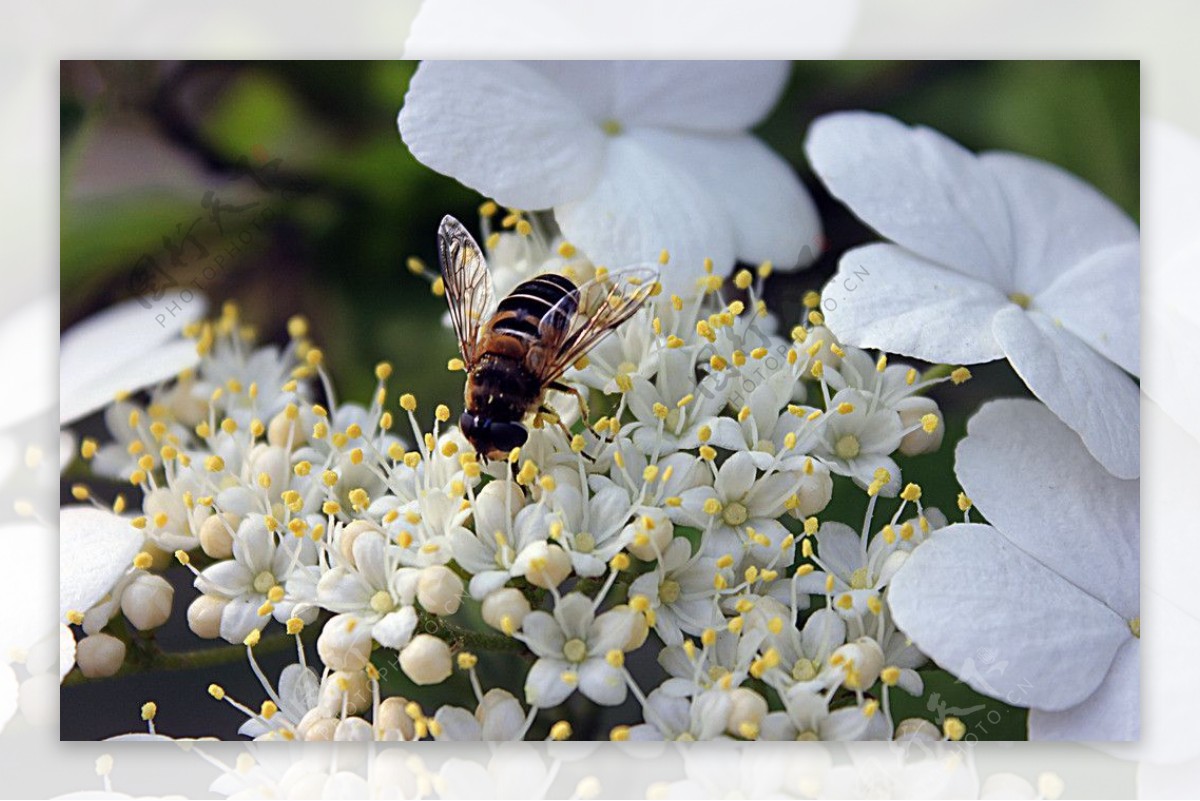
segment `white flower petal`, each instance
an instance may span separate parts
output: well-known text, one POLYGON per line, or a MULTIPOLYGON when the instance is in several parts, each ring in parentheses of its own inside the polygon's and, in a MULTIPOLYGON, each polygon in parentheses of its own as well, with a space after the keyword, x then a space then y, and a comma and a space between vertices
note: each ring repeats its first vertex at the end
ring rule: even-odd
POLYGON ((436 739, 457 742, 470 742, 482 740, 482 727, 473 714, 465 709, 458 707, 443 706, 436 712, 435 719, 440 725, 441 729, 435 736, 436 739))
POLYGON ((813 168, 833 194, 882 235, 925 259, 1002 288, 1010 283, 1013 245, 1006 198, 990 172, 974 154, 940 133, 924 127, 910 127, 890 117, 868 112, 841 112, 820 117, 809 130, 805 148, 813 168))
POLYGON ((731 455, 719 469, 715 481, 714 488, 719 499, 724 503, 741 501, 753 487, 757 472, 749 453, 742 451, 731 455))
POLYGON ((1079 434, 1091 454, 1112 473, 1121 478, 1137 478, 1140 472, 1139 393, 1137 386, 1121 369, 1098 354, 1073 334, 1056 325, 1044 315, 1010 306, 996 315, 992 329, 1013 367, 1033 393, 1049 407, 1062 421, 1079 434))
POLYGON ((791 69, 790 62, 757 60, 731 61, 689 61, 615 61, 618 90, 614 118, 624 125, 695 130, 727 134, 745 131, 762 120, 774 106, 783 90, 791 69))
POLYGON ((258 611, 262 603, 262 598, 242 598, 232 600, 223 608, 220 624, 220 636, 228 642, 235 644, 241 644, 251 632, 257 629, 261 631, 271 619, 271 615, 260 615, 258 611))
POLYGON ((571 668, 565 660, 546 658, 541 658, 531 668, 526 678, 525 687, 526 703, 543 707, 551 707, 560 704, 576 689, 562 680, 562 674, 571 668))
POLYGON ((703 259, 712 258, 717 273, 726 271, 735 259, 732 222, 727 214, 692 175, 650 151, 632 135, 614 137, 608 147, 604 172, 596 186, 584 197, 555 207, 555 217, 566 238, 586 252, 593 262, 616 269, 636 265, 655 265, 662 250, 668 250, 671 259, 660 275, 665 291, 688 296, 696 295, 695 281, 703 275, 703 259))
POLYGON ((1139 607, 1139 482, 1115 478, 1089 455, 1078 436, 1041 404, 1031 400, 1004 399, 988 402, 968 421, 968 436, 957 446, 955 472, 964 490, 990 523, 1017 547, 1128 618, 1136 617, 1139 607))
POLYGON ((183 327, 201 317, 206 309, 205 299, 195 295, 186 303, 177 294, 168 296, 160 303, 177 306, 182 310, 174 316, 143 307, 138 300, 126 301, 81 321, 62 335, 60 347, 60 425, 68 424, 112 402, 119 393, 137 390, 171 378, 200 361, 194 342, 176 339, 183 327))
POLYGON ((1107 607, 1017 549, 989 525, 956 524, 936 532, 914 551, 890 585, 889 603, 897 624, 922 651, 979 692, 1014 703, 1046 710, 1063 710, 1082 702, 1099 687, 1118 649, 1132 637, 1126 621, 1107 607))
POLYGON ((1104 249, 1083 260, 1055 280, 1034 298, 1033 307, 1044 311, 1102 355, 1136 376, 1140 369, 1140 306, 1140 244, 1136 239, 1129 243, 1104 249))
MULTIPOLYGON (((1138 242, 1138 229, 1134 222, 1111 201, 1090 185, 1055 165, 1014 153, 992 152, 979 155, 978 161, 991 176, 1007 199, 1006 219, 1011 225, 1013 256, 1013 290, 1035 295, 1050 284, 1060 275, 1096 253, 1111 246, 1138 242)), ((1120 298, 1120 302, 1108 311, 1119 320, 1137 309, 1137 274, 1135 261, 1133 295, 1120 298)), ((1089 296, 1100 287, 1087 287, 1089 291, 1075 299, 1076 304, 1085 305, 1093 301, 1089 296)))
POLYGON ((987 283, 941 267, 893 244, 875 244, 853 249, 841 257, 838 273, 822 289, 822 307, 828 326, 844 342, 865 348, 874 348, 934 362, 974 364, 998 359, 1004 354, 992 331, 992 320, 997 311, 1011 304, 1003 293, 987 283))
POLYGON ((372 627, 372 635, 375 640, 385 647, 396 649, 402 648, 408 644, 416 628, 418 621, 415 609, 410 606, 406 606, 386 615, 372 627))
POLYGON ((606 137, 597 122, 560 86, 527 65, 515 62, 457 61, 425 61, 414 75, 398 119, 401 135, 414 156, 429 167, 450 176, 505 205, 525 209, 544 209, 584 197, 597 181, 605 156, 606 137))
POLYGON ((627 687, 622 671, 609 665, 603 658, 594 658, 586 661, 579 667, 579 690, 587 697, 603 706, 614 706, 624 701, 627 694, 627 687))
POLYGON ((687 134, 675 131, 638 131, 637 139, 667 160, 672 161, 696 177, 709 194, 719 200, 732 222, 735 252, 739 261, 757 264, 767 260, 784 269, 810 264, 819 255, 822 241, 822 228, 814 203, 788 163, 754 136, 721 137, 687 134))
POLYGON ((90 506, 64 507, 60 513, 59 560, 59 620, 63 622, 70 611, 84 612, 103 598, 131 566, 144 541, 143 533, 132 526, 129 520, 90 506))
POLYGON ((1094 693, 1081 703, 1069 709, 1051 712, 1034 709, 1029 712, 1029 740, 1090 741, 1136 741, 1139 737, 1141 710, 1139 694, 1139 642, 1131 638, 1119 649, 1106 677, 1094 693))
POLYGON ((44 296, 17 309, 0 321, 0 364, 4 364, 10 385, 21 390, 9 392, 0 415, 0 429, 8 428, 37 414, 51 409, 54 403, 53 388, 60 379, 52 344, 54 333, 58 328, 59 312, 58 297, 44 296))

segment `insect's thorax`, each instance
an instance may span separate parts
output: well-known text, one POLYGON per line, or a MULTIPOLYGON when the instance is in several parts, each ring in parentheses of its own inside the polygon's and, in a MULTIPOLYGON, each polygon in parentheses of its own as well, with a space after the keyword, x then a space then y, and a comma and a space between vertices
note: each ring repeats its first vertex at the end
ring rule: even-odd
POLYGON ((528 369, 522 359, 490 352, 481 356, 468 377, 464 391, 466 408, 472 413, 496 422, 516 422, 521 420, 542 394, 542 386, 536 375, 528 369))

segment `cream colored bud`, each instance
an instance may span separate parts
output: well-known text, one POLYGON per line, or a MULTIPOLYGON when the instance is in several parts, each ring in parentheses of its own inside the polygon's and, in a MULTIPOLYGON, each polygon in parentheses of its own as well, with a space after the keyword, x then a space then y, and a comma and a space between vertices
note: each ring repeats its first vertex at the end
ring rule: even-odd
POLYGON ((339 722, 338 718, 326 717, 320 717, 311 724, 305 731, 304 738, 307 741, 332 741, 339 722))
POLYGON ((726 727, 727 732, 736 736, 741 734, 746 723, 757 729, 768 711, 768 706, 766 701, 760 694, 746 687, 738 687, 730 692, 730 712, 726 727))
POLYGON ((347 714, 356 714, 370 708, 373 699, 371 687, 366 672, 362 670, 345 671, 338 670, 329 673, 321 683, 319 692, 318 709, 328 716, 340 717, 345 702, 347 714))
POLYGON ((223 612, 229 601, 215 596, 201 595, 194 599, 187 609, 187 617, 189 628, 198 636, 205 639, 217 639, 220 635, 220 626, 223 612))
POLYGON ((451 615, 458 611, 464 590, 463 582, 453 571, 442 565, 432 565, 421 570, 417 585, 417 600, 424 609, 434 615, 451 615))
POLYGON ((169 619, 174 595, 174 588, 161 576, 146 573, 138 576, 126 587, 121 595, 121 610, 134 627, 141 631, 152 630, 162 625, 169 619))
POLYGON ((267 441, 272 446, 283 448, 287 448, 290 440, 292 450, 296 450, 307 443, 307 430, 301 425, 299 416, 289 421, 286 410, 280 412, 270 421, 267 431, 267 441))
POLYGON ((347 565, 353 568, 358 568, 353 553, 353 546, 356 539, 362 534, 368 531, 378 532, 380 530, 372 523, 365 520, 354 520, 342 529, 337 541, 338 552, 347 565))
POLYGON ((631 652, 641 647, 648 637, 650 627, 644 614, 633 612, 627 604, 620 604, 612 608, 611 612, 630 614, 632 618, 632 624, 629 637, 622 646, 623 652, 631 652))
POLYGON ((102 678, 115 674, 123 664, 126 653, 126 646, 120 639, 104 633, 97 633, 83 638, 77 643, 76 662, 84 676, 90 678, 102 678))
POLYGON ((900 452, 908 456, 912 456, 935 452, 940 448, 944 434, 944 418, 935 400, 921 396, 913 396, 902 399, 895 407, 899 413, 902 425, 905 429, 920 425, 924 416, 933 413, 937 418, 937 425, 931 433, 919 427, 904 436, 899 447, 900 452))
MULTIPOLYGON (((333 720, 325 712, 318 707, 314 707, 306 712, 297 724, 295 730, 298 738, 302 740, 309 739, 308 734, 314 727, 327 720, 333 720)), ((319 737, 318 739, 330 739, 325 737, 319 737)), ((332 727, 330 730, 330 736, 332 736, 332 727)))
POLYGON ((530 603, 520 591, 514 588, 502 588, 494 591, 485 597, 482 604, 482 617, 488 625, 498 630, 505 631, 504 620, 508 619, 513 630, 519 629, 526 615, 530 614, 531 608, 530 603))
POLYGON ((399 664, 404 673, 417 685, 425 685, 438 684, 450 676, 453 668, 450 648, 443 640, 428 634, 418 634, 399 654, 399 664))
POLYGON ((824 465, 814 459, 798 472, 799 478, 795 493, 799 503, 797 507, 791 510, 790 514, 798 519, 803 519, 817 514, 824 510, 832 498, 833 482, 829 469, 824 465))
POLYGON ((205 554, 214 559, 229 559, 233 554, 233 536, 230 531, 236 532, 240 522, 239 515, 227 512, 211 515, 200 525, 199 539, 201 548, 205 554))
POLYGON ((632 555, 644 561, 654 561, 664 552, 674 536, 673 524, 662 508, 644 507, 635 511, 634 521, 627 526, 627 531, 630 535, 630 544, 627 549, 632 555))
POLYGON ((333 740, 337 741, 360 742, 374 741, 374 730, 370 723, 360 717, 352 716, 340 721, 335 728, 333 740))
MULTIPOLYGON (((841 349, 841 345, 830 329, 823 325, 818 325, 811 328, 803 344, 805 346, 810 346, 819 342, 823 343, 812 360, 820 360, 826 368, 837 368, 841 362, 841 357, 833 349, 834 345, 841 349)), ((801 352, 801 356, 806 355, 801 352)))
POLYGON ((935 742, 941 741, 943 737, 941 730, 928 720, 917 718, 910 718, 902 721, 896 726, 895 735, 895 741, 912 741, 935 742))
POLYGON ((342 614, 329 619, 323 628, 317 642, 318 655, 326 666, 337 671, 361 671, 366 667, 370 656, 372 640, 370 627, 362 624, 355 615, 342 614))
POLYGON ((399 732, 399 737, 393 738, 408 741, 414 739, 415 735, 414 722, 405 710, 408 704, 408 700, 400 696, 390 696, 381 702, 376 718, 376 724, 385 734, 385 738, 387 732, 399 732))
POLYGON ((561 547, 549 545, 546 541, 537 541, 524 548, 515 561, 513 567, 514 574, 525 577, 531 584, 547 589, 557 587, 570 574, 572 567, 569 555, 561 547))
POLYGON ((836 649, 828 662, 841 667, 844 673, 843 685, 849 689, 865 690, 869 688, 877 681, 884 666, 884 654, 878 643, 870 637, 861 637, 836 649))

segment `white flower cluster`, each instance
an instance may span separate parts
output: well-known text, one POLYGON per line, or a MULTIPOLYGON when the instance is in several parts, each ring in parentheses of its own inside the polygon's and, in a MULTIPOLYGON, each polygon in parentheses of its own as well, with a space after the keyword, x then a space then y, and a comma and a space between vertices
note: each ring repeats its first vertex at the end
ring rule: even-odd
MULTIPOLYGON (((301 318, 292 319, 287 348, 257 348, 231 303, 216 320, 188 326, 202 359, 177 381, 152 390, 145 405, 126 398, 105 411, 113 441, 80 446, 97 474, 128 479, 142 494, 132 563, 97 604, 64 612, 85 633, 76 658, 84 676, 110 675, 125 662, 125 643, 105 629, 119 612, 138 630, 156 629, 171 615, 173 589, 159 574, 171 553, 196 574, 186 620, 196 635, 245 645, 269 698, 242 730, 257 737, 519 739, 529 734, 539 711, 558 706, 575 693, 606 707, 636 697, 642 713, 611 733, 621 738, 888 738, 897 735, 888 704, 890 687, 920 694, 922 655, 897 631, 885 604, 888 582, 916 544, 947 520, 921 504, 920 487, 904 484, 892 455, 936 450, 943 428, 937 404, 923 393, 941 380, 838 343, 807 296, 808 319, 785 338, 759 295, 770 264, 725 280, 707 273, 692 297, 660 295, 566 376, 609 413, 576 430, 545 424, 505 461, 481 462, 439 405, 428 420, 411 394, 389 396, 390 365, 376 367, 377 391, 368 406, 336 402, 330 378, 301 318), (396 666, 415 685, 440 684, 457 669, 468 671, 479 708, 424 710, 418 701, 381 696, 381 672, 396 666), (491 649, 528 655, 522 699, 486 685, 475 651, 491 649), (296 635, 299 658, 272 687, 254 662, 253 649, 263 637, 296 635), (835 476, 846 476, 842 491, 867 493, 870 512, 861 528, 817 518, 832 497, 835 476), (631 658, 658 665, 659 687, 640 687, 624 664, 631 658), (306 665, 300 633, 317 622, 321 677, 306 665)), ((531 229, 504 231, 487 238, 498 270, 516 269, 542 253, 531 229)), ((571 727, 563 720, 550 736, 566 737, 571 727)), ((112 515, 84 507, 64 514, 112 515)))

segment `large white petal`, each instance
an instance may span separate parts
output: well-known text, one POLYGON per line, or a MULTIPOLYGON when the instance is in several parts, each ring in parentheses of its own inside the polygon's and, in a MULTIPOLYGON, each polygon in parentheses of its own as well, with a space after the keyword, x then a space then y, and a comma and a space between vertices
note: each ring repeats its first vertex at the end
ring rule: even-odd
POLYGON ((1139 642, 1131 637, 1119 650, 1104 680, 1096 691, 1083 702, 1069 709, 1055 712, 1034 709, 1029 712, 1028 731, 1030 740, 1091 741, 1133 741, 1139 738, 1141 712, 1139 694, 1139 642))
POLYGON ((1137 478, 1140 472, 1139 410, 1139 391, 1134 381, 1118 367, 1094 351, 1078 338, 1038 312, 1028 312, 1011 305, 994 316, 993 330, 1013 367, 1033 393, 1081 437, 1091 454, 1112 473, 1121 478, 1137 478))
POLYGON ((18 309, 0 321, 0 364, 4 365, 10 388, 0 413, 0 430, 19 423, 38 413, 51 409, 54 403, 54 387, 58 379, 57 361, 52 344, 58 325, 59 308, 57 297, 45 296, 18 309))
POLYGON ((956 524, 936 532, 912 554, 890 583, 889 603, 897 624, 924 653, 978 691, 1014 704, 1048 710, 1062 710, 1078 704, 1092 694, 1102 682, 1119 647, 1131 638, 1127 623, 1120 616, 1012 545, 989 525, 956 524))
POLYGON ((523 63, 509 62, 465 61, 428 61, 421 64, 413 78, 398 118, 399 131, 413 155, 426 166, 452 177, 503 204, 524 209, 544 209, 585 196, 598 179, 604 158, 606 135, 580 104, 556 83, 523 63))
MULTIPOLYGON (((1100 250, 1113 246, 1137 241, 1138 231, 1132 220, 1113 203, 1090 185, 1055 165, 1014 153, 992 152, 979 155, 979 161, 992 176, 1006 198, 1012 238, 1014 290, 1032 295, 1039 292, 1057 277, 1100 250)), ((1136 309, 1136 293, 1131 304, 1128 299, 1109 312, 1121 317, 1130 306, 1136 309)), ((1078 302, 1088 302, 1082 296, 1078 302)))
POLYGON ((948 270, 892 244, 875 244, 853 249, 841 257, 838 273, 826 284, 822 294, 822 306, 829 328, 843 341, 863 348, 873 348, 934 362, 975 364, 1000 358, 1004 353, 992 332, 992 317, 1009 303, 1006 296, 988 283, 948 270))
POLYGON ((631 136, 618 136, 611 139, 602 178, 590 193, 576 201, 557 206, 554 214, 566 238, 583 249, 594 262, 614 269, 641 264, 656 264, 661 251, 667 249, 671 259, 660 277, 667 291, 689 296, 696 295, 696 280, 703 275, 703 259, 711 257, 717 271, 726 271, 733 263, 735 255, 732 219, 693 175, 658 156, 631 136))
POLYGON ((1140 369, 1140 244, 1136 241, 1104 249, 1090 256, 1059 277, 1034 298, 1033 308, 1044 311, 1104 356, 1136 376, 1140 369))
POLYGON ((723 205, 733 224, 734 243, 738 260, 754 264, 769 261, 784 269, 808 265, 819 255, 822 241, 822 226, 813 201, 789 164, 753 135, 727 136, 700 135, 673 131, 647 130, 636 132, 637 138, 663 157, 674 162, 698 178, 702 186, 723 205))
POLYGON ((861 219, 885 237, 934 262, 1011 292, 1012 241, 1006 199, 993 177, 976 156, 941 133, 922 127, 911 127, 885 115, 866 112, 840 112, 821 117, 810 128, 805 146, 811 165, 827 187, 861 219))
POLYGON ((791 71, 791 62, 756 60, 720 61, 660 61, 616 61, 616 104, 614 118, 624 125, 739 134, 760 122, 774 106, 782 92, 791 71))
POLYGON ((119 393, 134 391, 171 378, 197 363, 200 357, 193 342, 176 339, 183 328, 203 315, 207 305, 204 297, 192 293, 192 300, 184 302, 177 293, 160 302, 161 308, 175 306, 180 310, 173 315, 143 307, 138 300, 125 301, 77 323, 62 335, 60 346, 60 425, 68 424, 112 402, 119 393))
POLYGON ((129 520, 112 513, 89 506, 70 506, 60 511, 59 562, 59 621, 64 620, 69 611, 84 612, 103 598, 132 564, 144 541, 143 533, 132 526, 129 520))
POLYGON ((1004 399, 988 402, 968 421, 968 436, 957 445, 955 472, 964 490, 991 524, 1017 547, 1129 619, 1137 616, 1139 607, 1139 481, 1117 479, 1092 458, 1077 435, 1044 406, 1033 400, 1004 399))

